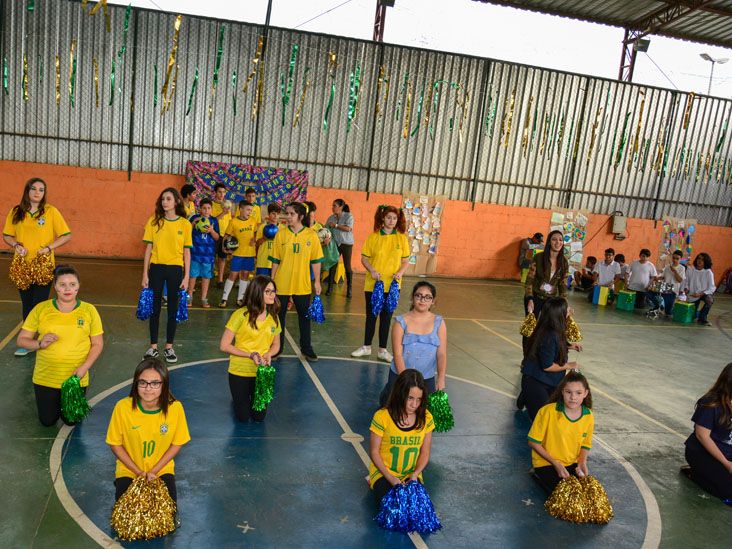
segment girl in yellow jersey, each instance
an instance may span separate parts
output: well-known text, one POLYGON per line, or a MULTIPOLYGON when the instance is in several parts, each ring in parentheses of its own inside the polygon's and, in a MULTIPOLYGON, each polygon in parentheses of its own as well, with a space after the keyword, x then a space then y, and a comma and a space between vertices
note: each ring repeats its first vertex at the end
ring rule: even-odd
MULTIPOLYGON (((381 280, 384 284, 384 291, 387 295, 393 279, 401 286, 401 279, 407 267, 410 250, 406 234, 406 219, 402 211, 393 206, 382 205, 377 208, 375 215, 374 230, 367 238, 362 248, 362 256, 361 261, 367 272, 365 282, 366 319, 364 345, 350 354, 354 357, 371 356, 371 345, 376 326, 376 318, 372 313, 371 300, 375 282, 381 280)), ((391 363, 393 356, 387 351, 387 345, 392 315, 384 305, 379 316, 379 348, 377 356, 381 360, 391 363)))
POLYGON ((173 188, 166 188, 160 195, 156 202, 155 214, 146 222, 143 240, 146 244, 142 281, 142 288, 150 287, 153 291, 153 312, 149 322, 150 332, 150 346, 143 358, 159 357, 158 344, 158 336, 163 287, 167 285, 168 291, 166 342, 163 354, 168 363, 177 362, 177 357, 173 349, 176 327, 176 314, 178 307, 178 288, 187 288, 189 283, 190 253, 192 245, 192 226, 185 216, 183 201, 177 190, 173 188))
POLYGON ((229 384, 237 420, 245 423, 250 417, 257 422, 263 421, 266 415, 266 410, 256 412, 252 407, 254 399, 256 374, 258 365, 270 365, 273 356, 279 353, 280 341, 278 335, 281 331, 278 318, 279 304, 274 283, 270 277, 260 275, 255 277, 248 287, 244 299, 244 306, 232 314, 222 336, 220 343, 221 351, 230 354, 229 371, 229 384))
POLYGON ((150 480, 159 477, 166 485, 172 500, 177 501, 174 463, 173 459, 190 439, 186 418, 182 404, 174 398, 169 389, 169 374, 166 366, 157 358, 150 357, 137 364, 129 397, 120 400, 115 406, 108 428, 106 441, 117 458, 115 476, 116 499, 120 498, 136 477, 143 476, 150 480))
POLYGON ((288 300, 292 297, 298 314, 300 335, 300 348, 303 355, 314 362, 318 359, 311 345, 310 321, 307 315, 313 285, 317 296, 321 293, 320 277, 320 265, 323 259, 322 249, 317 234, 307 226, 309 222, 306 207, 301 203, 294 202, 285 208, 287 223, 287 227, 279 230, 275 237, 271 256, 272 266, 272 276, 279 291, 280 308, 279 315, 282 332, 280 336, 280 351, 283 347, 284 341, 285 320, 288 300), (314 279, 311 284, 311 264, 314 279))
MULTIPOLYGON (((37 256, 43 254, 50 254, 52 262, 54 258, 53 251, 68 242, 71 238, 70 230, 60 212, 54 207, 46 203, 46 184, 41 178, 31 178, 25 185, 21 200, 7 215, 3 231, 4 242, 14 248, 14 253, 29 262, 37 256)), ((19 290, 22 306, 22 316, 24 321, 35 306, 49 298, 51 283, 44 286, 33 284, 24 290, 19 290)), ((25 356, 32 350, 20 347, 15 352, 15 356, 25 356)))
POLYGON ((417 370, 405 369, 396 379, 385 407, 380 409, 374 414, 370 428, 370 455, 372 462, 369 469, 369 482, 378 506, 386 493, 395 485, 413 480, 422 481, 422 473, 429 461, 434 424, 432 416, 428 410, 424 378, 417 370))
POLYGON ((38 351, 33 375, 33 382, 39 420, 45 426, 53 426, 60 418, 65 422, 61 413, 61 384, 74 374, 78 377, 84 390, 89 384, 89 370, 103 350, 103 330, 100 317, 95 307, 77 298, 80 286, 78 272, 70 265, 59 265, 54 272, 55 299, 45 301, 35 306, 26 319, 16 341, 21 348, 38 351))

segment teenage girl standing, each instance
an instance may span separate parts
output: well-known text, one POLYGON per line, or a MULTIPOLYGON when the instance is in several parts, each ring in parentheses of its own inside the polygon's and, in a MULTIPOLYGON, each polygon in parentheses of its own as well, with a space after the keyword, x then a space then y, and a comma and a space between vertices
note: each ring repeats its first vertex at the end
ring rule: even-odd
POLYGON ((158 335, 163 286, 167 286, 169 293, 167 307, 167 323, 165 348, 163 353, 166 361, 170 363, 178 362, 173 347, 176 329, 176 315, 179 297, 177 288, 188 288, 190 263, 190 250, 192 246, 192 224, 186 219, 182 198, 175 188, 165 188, 156 201, 155 214, 146 222, 143 240, 146 244, 142 280, 142 288, 150 287, 153 291, 153 312, 149 322, 150 332, 150 346, 143 357, 148 358, 159 357, 158 344, 158 335))
MULTIPOLYGON (((374 231, 367 238, 362 248, 362 256, 361 261, 367 272, 364 285, 366 308, 366 318, 364 345, 350 354, 354 357, 369 356, 377 320, 372 311, 371 300, 375 283, 380 279, 384 284, 385 299, 393 280, 401 287, 401 280, 408 264, 409 246, 406 234, 406 220, 402 211, 392 206, 378 206, 375 214, 374 231)), ((390 363, 394 357, 387 351, 387 345, 392 315, 384 305, 379 316, 379 343, 378 358, 390 363)))
MULTIPOLYGON (((339 198, 334 201, 332 207, 333 214, 326 220, 326 226, 331 229, 334 241, 336 242, 339 252, 343 259, 347 283, 347 298, 352 298, 352 280, 353 276, 351 263, 352 259, 352 251, 354 243, 353 229, 354 225, 354 220, 349 207, 344 200, 339 198)), ((331 295, 337 264, 330 269, 328 279, 328 284, 326 295, 331 295)))

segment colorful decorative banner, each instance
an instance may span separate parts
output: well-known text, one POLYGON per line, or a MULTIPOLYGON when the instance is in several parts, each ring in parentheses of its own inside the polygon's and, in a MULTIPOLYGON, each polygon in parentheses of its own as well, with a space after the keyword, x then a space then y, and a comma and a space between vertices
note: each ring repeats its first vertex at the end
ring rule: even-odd
POLYGON ((308 180, 308 172, 304 171, 280 169, 240 164, 188 161, 186 165, 186 180, 199 190, 199 197, 207 196, 212 197, 214 186, 220 183, 225 185, 227 189, 226 198, 236 203, 244 199, 244 192, 250 186, 257 190, 257 205, 264 205, 274 202, 284 205, 288 203, 307 200, 308 180))
POLYGON ((437 267, 437 258, 441 228, 441 220, 446 198, 442 196, 430 196, 413 193, 405 193, 402 200, 402 206, 407 222, 407 233, 410 249, 409 264, 406 273, 410 275, 424 275, 434 273, 437 267))
POLYGON ((554 207, 551 214, 549 232, 556 230, 561 231, 564 237, 564 254, 569 263, 569 272, 572 276, 576 270, 581 270, 585 264, 583 252, 583 248, 584 242, 587 236, 587 230, 589 223, 589 212, 585 210, 567 209, 566 208, 554 207))
POLYGON ((683 254, 682 261, 691 260, 693 252, 693 237, 696 231, 697 221, 694 219, 687 219, 664 216, 662 222, 662 228, 663 230, 661 242, 659 246, 659 254, 657 263, 655 264, 660 273, 666 266, 671 264, 671 256, 675 250, 680 250, 683 254))

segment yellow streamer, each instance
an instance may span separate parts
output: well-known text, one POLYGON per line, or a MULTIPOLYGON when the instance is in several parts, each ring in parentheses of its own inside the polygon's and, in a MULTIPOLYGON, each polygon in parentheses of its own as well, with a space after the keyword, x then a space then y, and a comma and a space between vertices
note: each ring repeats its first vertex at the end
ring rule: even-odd
POLYGON ((81 4, 82 6, 82 10, 86 13, 88 9, 88 0, 82 0, 81 4))
POLYGON ((379 70, 379 74, 377 82, 377 86, 375 106, 375 114, 377 117, 377 119, 382 117, 382 110, 379 102, 380 100, 382 85, 384 84, 385 76, 385 66, 380 64, 379 70))
POLYGON ((505 136, 504 147, 508 146, 515 104, 516 89, 514 88, 509 99, 507 99, 506 104, 503 115, 502 128, 502 132, 505 136))
POLYGON ((56 100, 56 104, 59 105, 61 96, 60 87, 60 78, 61 80, 60 71, 60 58, 57 54, 55 57, 55 84, 56 100))
MULTIPOLYGON (((107 0, 101 0, 90 10, 89 15, 91 16, 95 15, 102 7, 105 20, 106 32, 111 32, 111 21, 107 3, 107 0)), ((82 4, 83 9, 86 9, 87 2, 85 0, 82 4)))
MULTIPOLYGON (((300 115, 304 106, 306 95, 310 86, 311 82, 309 76, 306 76, 306 79, 303 90, 300 100, 299 105, 295 114, 292 128, 296 128, 298 124, 300 115)), ((309 72, 307 68, 305 73, 309 72)))
POLYGON ((172 98, 175 92, 179 70, 179 65, 176 64, 175 70, 173 76, 171 84, 170 93, 170 99, 167 103, 165 107, 165 113, 169 110, 172 103, 172 98))
POLYGON ((661 126, 657 138, 656 158, 654 164, 653 169, 658 172, 662 167, 665 149, 664 136, 665 117, 661 122, 661 126))
POLYGON ((262 59, 258 65, 257 88, 252 107, 252 120, 255 120, 257 116, 259 107, 263 101, 264 93, 264 63, 262 59))
POLYGON ((528 150, 528 140, 529 130, 531 119, 531 108, 535 98, 531 96, 528 103, 526 113, 524 124, 522 139, 522 148, 524 157, 526 157, 528 150))
POLYGON ((69 75, 68 81, 69 95, 71 97, 75 90, 73 85, 74 71, 74 66, 76 45, 76 41, 75 39, 71 41, 70 50, 69 75))
POLYGON ((639 117, 633 142, 633 144, 629 152, 628 157, 627 171, 629 172, 633 161, 637 156, 639 150, 640 134, 642 126, 644 108, 646 99, 644 90, 639 91, 642 99, 639 111, 639 117))
POLYGON ((467 118, 468 111, 467 107, 470 100, 470 93, 464 92, 463 102, 459 102, 459 97, 460 91, 463 91, 461 87, 458 91, 458 96, 456 99, 456 104, 462 108, 462 115, 459 126, 459 142, 462 143, 463 141, 463 132, 464 124, 467 118))
POLYGON ((95 104, 98 109, 100 105, 99 84, 99 66, 96 57, 94 57, 93 60, 94 86, 95 84, 95 104))
POLYGON ((410 79, 407 83, 407 90, 405 112, 405 118, 403 132, 403 138, 407 139, 409 135, 410 119, 411 112, 412 86, 410 79))
MULTIPOLYGON (((596 142, 597 132, 600 120, 604 107, 599 107, 596 113, 595 120, 593 124, 590 142, 588 149, 586 161, 588 166, 591 159, 592 154, 596 142)), ((543 151, 543 144, 542 149, 543 151)))
POLYGON ((169 96, 167 93, 170 80, 176 60, 178 45, 179 34, 182 20, 182 16, 178 15, 175 20, 174 27, 173 45, 169 56, 165 79, 161 93, 163 101, 162 102, 162 106, 161 115, 165 113, 168 109, 172 100, 172 90, 169 96))
POLYGON ((29 102, 28 70, 28 66, 27 55, 24 54, 23 59, 23 98, 25 102, 29 102))
POLYGON ((247 92, 249 84, 256 74, 258 69, 258 65, 261 57, 263 46, 263 38, 261 35, 258 39, 258 43, 256 52, 255 56, 252 61, 253 67, 246 79, 243 88, 243 93, 247 92))
POLYGON ((683 126, 683 129, 687 129, 689 124, 691 111, 693 103, 695 98, 695 92, 690 92, 687 96, 687 100, 685 110, 683 126))

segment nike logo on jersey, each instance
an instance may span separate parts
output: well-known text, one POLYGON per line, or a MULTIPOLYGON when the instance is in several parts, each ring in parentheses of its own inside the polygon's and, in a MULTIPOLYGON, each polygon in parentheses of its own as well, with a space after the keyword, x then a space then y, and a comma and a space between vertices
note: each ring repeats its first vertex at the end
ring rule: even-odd
POLYGON ((134 430, 138 429, 142 426, 137 425, 139 426, 132 426, 131 429, 134 430))

